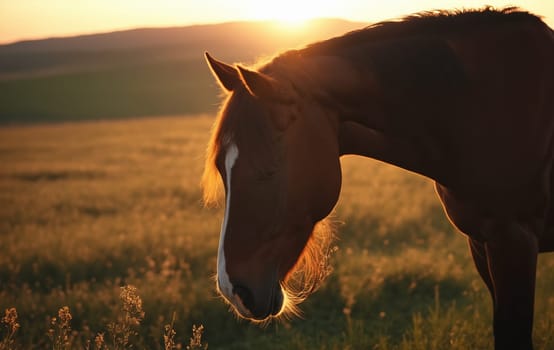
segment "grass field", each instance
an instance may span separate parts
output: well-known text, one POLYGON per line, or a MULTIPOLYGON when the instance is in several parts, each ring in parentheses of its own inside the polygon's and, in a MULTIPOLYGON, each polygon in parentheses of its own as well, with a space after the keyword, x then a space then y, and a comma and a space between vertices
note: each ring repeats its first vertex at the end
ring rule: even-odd
POLYGON ((32 76, 16 79, 0 79, 0 124, 86 120, 101 118, 106 119, 140 117, 151 115, 169 115, 204 112, 208 109, 216 111, 218 90, 200 53, 193 60, 180 59, 168 62, 134 62, 106 67, 94 67, 89 70, 67 71, 54 75, 32 76))
MULTIPOLYGON (((304 317, 270 324, 263 327, 236 320, 215 293, 213 277, 222 209, 204 209, 200 200, 199 179, 202 169, 203 153, 212 120, 209 116, 197 116, 0 128, 0 310, 16 307, 19 327, 5 348, 32 349, 84 349, 89 341, 93 350, 97 333, 104 333, 105 343, 110 349, 123 348, 113 342, 113 325, 124 321, 120 298, 121 286, 135 285, 145 315, 131 320, 128 344, 137 349, 164 349, 164 328, 174 317, 175 342, 189 347, 193 325, 203 325, 202 348, 221 349, 488 349, 492 348, 490 299, 470 260, 465 241, 446 221, 429 180, 380 163, 355 157, 342 159, 344 178, 341 198, 333 216, 338 224, 338 249, 332 258, 333 272, 321 289, 301 305, 304 317), (61 342, 55 342, 62 320, 70 325, 61 342)), ((554 254, 542 255, 539 262, 534 339, 538 350, 554 349, 554 254)), ((0 342, 9 337, 5 321, 0 329, 0 342)))

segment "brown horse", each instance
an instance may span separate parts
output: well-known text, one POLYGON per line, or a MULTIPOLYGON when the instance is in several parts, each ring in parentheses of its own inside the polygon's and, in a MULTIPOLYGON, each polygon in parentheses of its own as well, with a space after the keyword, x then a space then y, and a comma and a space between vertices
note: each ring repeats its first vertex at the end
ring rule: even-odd
POLYGON ((554 251, 554 192, 553 151, 554 117, 554 32, 537 17, 514 8, 498 10, 488 8, 476 11, 435 12, 412 15, 400 21, 386 22, 280 55, 256 70, 227 65, 206 54, 209 66, 229 96, 217 120, 209 146, 203 182, 206 202, 214 201, 220 175, 227 195, 218 253, 217 288, 240 316, 260 321, 292 309, 292 305, 313 291, 326 274, 325 261, 329 235, 313 229, 335 207, 341 186, 340 155, 355 154, 378 159, 424 175, 435 180, 437 193, 451 222, 467 236, 475 265, 491 294, 494 306, 495 349, 531 349, 536 262, 538 252, 554 251))

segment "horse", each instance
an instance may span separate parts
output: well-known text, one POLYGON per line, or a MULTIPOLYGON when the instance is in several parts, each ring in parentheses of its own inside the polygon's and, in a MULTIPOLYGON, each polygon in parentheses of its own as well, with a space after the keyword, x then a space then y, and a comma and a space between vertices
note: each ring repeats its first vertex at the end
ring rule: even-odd
POLYGON ((323 223, 338 201, 341 185, 340 156, 352 154, 380 160, 431 178, 448 219, 467 239, 475 266, 491 295, 493 306, 493 331, 496 349, 531 349, 537 253, 554 251, 554 182, 553 161, 554 111, 554 32, 537 16, 515 7, 496 9, 490 7, 474 10, 422 12, 392 21, 381 22, 353 32, 282 53, 254 68, 230 65, 205 54, 209 67, 228 96, 215 122, 209 142, 202 181, 205 203, 214 203, 224 186, 225 206, 217 257, 217 290, 240 316, 257 322, 295 312, 295 305, 316 290, 328 273, 326 269, 330 234, 323 223))

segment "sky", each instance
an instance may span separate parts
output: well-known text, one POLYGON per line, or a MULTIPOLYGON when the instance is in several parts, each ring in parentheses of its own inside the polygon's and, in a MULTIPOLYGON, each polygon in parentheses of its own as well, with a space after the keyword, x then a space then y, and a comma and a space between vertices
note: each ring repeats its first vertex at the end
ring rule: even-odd
MULTIPOLYGON (((280 20, 293 25, 310 18, 323 17, 341 18, 354 21, 371 22, 393 18, 423 10, 480 7, 484 4, 500 7, 516 3, 504 0, 359 0, 319 0, 313 1, 291 0, 116 0, 0 0, 0 43, 7 43, 25 39, 34 39, 57 36, 65 36, 128 29, 139 27, 158 27, 225 22, 241 20, 280 20)), ((517 5, 530 11, 545 17, 545 21, 554 28, 554 0, 520 0, 517 5)))

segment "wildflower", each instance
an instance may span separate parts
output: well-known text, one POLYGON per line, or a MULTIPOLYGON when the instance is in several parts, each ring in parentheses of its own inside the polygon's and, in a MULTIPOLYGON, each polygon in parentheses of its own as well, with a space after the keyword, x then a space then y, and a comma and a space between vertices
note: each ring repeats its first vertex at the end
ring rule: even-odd
POLYGON ((101 350, 104 344, 104 333, 98 333, 95 338, 94 340, 95 342, 95 349, 97 350, 101 350))
POLYGON ((16 308, 10 308, 5 310, 5 315, 2 319, 2 323, 9 327, 10 330, 16 331, 20 326, 17 322, 18 317, 16 308))
POLYGON ((70 323, 72 319, 72 315, 71 314, 68 306, 63 306, 65 307, 60 308, 58 312, 58 316, 60 321, 59 325, 61 326, 59 327, 70 329, 70 323))
POLYGON ((134 328, 135 327, 139 326, 144 317, 145 313, 142 309, 142 301, 137 292, 137 288, 133 286, 130 285, 121 287, 120 299, 122 303, 122 315, 119 316, 117 322, 108 323, 108 329, 113 343, 114 349, 124 349, 130 346, 131 337, 138 335, 134 328))
POLYGON ((133 286, 129 285, 121 288, 120 298, 123 303, 123 310, 128 318, 130 324, 135 325, 139 325, 141 320, 144 318, 144 312, 142 309, 142 301, 140 297, 137 292, 137 288, 133 286))
POLYGON ((188 346, 186 348, 187 350, 200 349, 202 348, 202 341, 201 339, 204 328, 203 325, 198 326, 194 325, 193 325, 192 329, 193 333, 188 346))
POLYGON ((19 323, 17 321, 18 316, 17 313, 16 308, 10 308, 5 310, 5 315, 2 319, 2 322, 7 330, 7 333, 4 338, 0 343, 0 349, 11 349, 14 343, 14 336, 16 332, 20 327, 19 323))
POLYGON ((174 312, 173 311, 172 319, 170 324, 165 325, 165 330, 163 338, 164 338, 164 349, 167 350, 171 350, 175 349, 180 348, 180 346, 176 346, 174 338, 177 332, 174 330, 174 325, 176 313, 174 312))
POLYGON ((54 350, 58 350, 69 349, 71 344, 71 327, 70 323, 72 319, 69 307, 65 306, 58 310, 58 317, 52 317, 51 322, 51 327, 48 331, 48 335, 52 341, 54 350))

